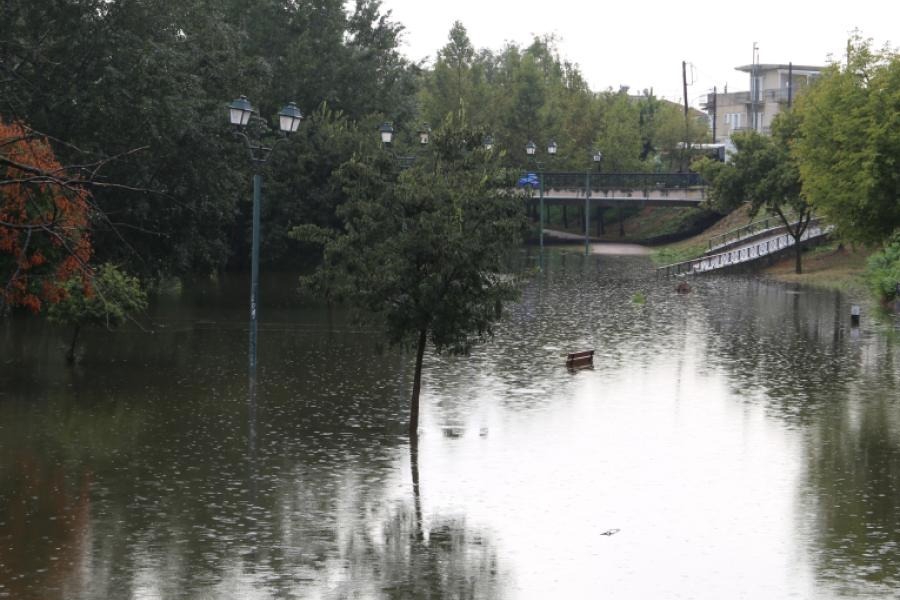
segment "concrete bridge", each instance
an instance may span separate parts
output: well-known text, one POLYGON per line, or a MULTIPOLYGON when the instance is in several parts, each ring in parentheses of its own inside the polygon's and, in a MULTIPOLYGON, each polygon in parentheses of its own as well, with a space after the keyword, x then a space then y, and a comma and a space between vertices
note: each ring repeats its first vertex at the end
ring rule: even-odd
POLYGON ((706 198, 706 186, 697 173, 613 173, 569 172, 540 172, 530 173, 520 179, 518 187, 532 205, 539 203, 540 223, 540 247, 544 247, 544 229, 545 207, 549 205, 580 206, 584 207, 584 241, 588 253, 590 211, 591 207, 656 206, 678 206, 688 208, 698 206, 706 198))
POLYGON ((671 206, 696 207, 706 198, 706 186, 696 173, 605 173, 545 172, 532 174, 530 180, 530 198, 532 202, 542 202, 546 205, 584 206, 588 200, 591 207, 611 207, 632 205, 645 206, 671 206))

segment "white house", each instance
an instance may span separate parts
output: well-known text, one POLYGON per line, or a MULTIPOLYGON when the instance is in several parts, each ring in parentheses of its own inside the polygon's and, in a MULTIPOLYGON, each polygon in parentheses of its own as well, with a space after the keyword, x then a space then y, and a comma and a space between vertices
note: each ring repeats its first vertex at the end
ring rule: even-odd
POLYGON ((750 91, 715 93, 708 94, 706 103, 703 107, 709 116, 711 128, 715 133, 714 141, 729 144, 731 135, 738 131, 752 129, 765 134, 769 133, 772 120, 785 107, 789 105, 798 94, 802 94, 806 87, 819 76, 824 67, 817 66, 782 64, 756 64, 737 66, 736 70, 748 73, 750 81, 750 91))

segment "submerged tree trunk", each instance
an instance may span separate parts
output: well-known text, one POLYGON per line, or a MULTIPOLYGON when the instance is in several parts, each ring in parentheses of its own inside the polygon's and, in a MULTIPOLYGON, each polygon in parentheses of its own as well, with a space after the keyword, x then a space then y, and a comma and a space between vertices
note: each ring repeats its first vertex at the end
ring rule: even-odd
POLYGON ((75 325, 71 342, 69 349, 65 356, 68 364, 74 364, 75 360, 75 353, 77 342, 78 337, 80 332, 80 325, 75 325))
POLYGON ((417 438, 418 421, 419 413, 419 400, 421 385, 422 368, 424 353, 427 342, 427 329, 422 329, 420 332, 417 349, 413 388, 410 411, 409 433, 411 438, 417 438))

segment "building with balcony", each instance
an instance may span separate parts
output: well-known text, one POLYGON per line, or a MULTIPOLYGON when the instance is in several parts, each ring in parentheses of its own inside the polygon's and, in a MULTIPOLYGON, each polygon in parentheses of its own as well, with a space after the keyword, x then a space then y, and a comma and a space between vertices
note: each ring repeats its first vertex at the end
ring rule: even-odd
POLYGON ((734 132, 751 129, 768 135, 773 120, 777 114, 792 103, 793 99, 804 91, 821 73, 824 67, 786 64, 756 64, 737 67, 736 70, 748 73, 750 91, 710 93, 703 107, 709 116, 711 128, 714 132, 715 142, 730 145, 730 139, 734 132))

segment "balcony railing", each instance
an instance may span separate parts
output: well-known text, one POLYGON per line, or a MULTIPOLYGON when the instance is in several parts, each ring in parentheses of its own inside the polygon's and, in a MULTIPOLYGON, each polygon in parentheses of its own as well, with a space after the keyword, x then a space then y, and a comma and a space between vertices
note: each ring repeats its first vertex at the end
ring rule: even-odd
MULTIPOLYGON (((789 90, 786 88, 780 88, 776 89, 766 89, 763 94, 765 99, 768 101, 783 102, 787 102, 789 97, 789 90)), ((792 98, 796 97, 798 91, 796 88, 791 91, 790 95, 792 98)))

